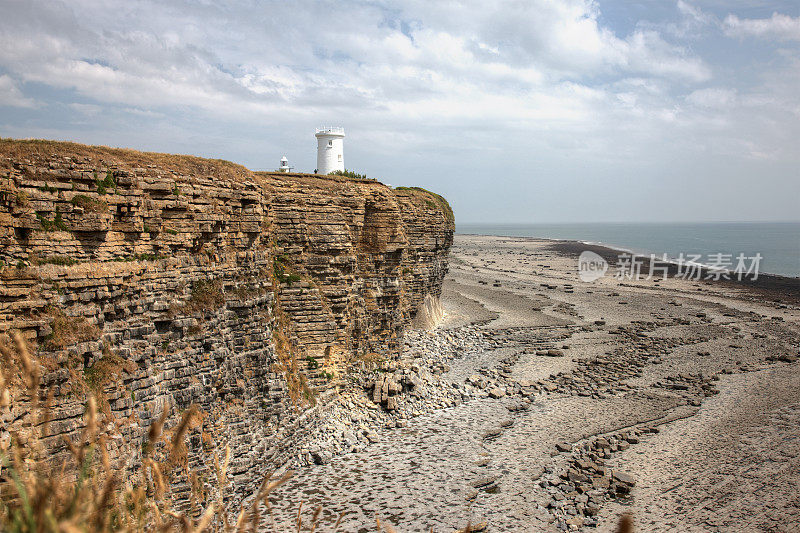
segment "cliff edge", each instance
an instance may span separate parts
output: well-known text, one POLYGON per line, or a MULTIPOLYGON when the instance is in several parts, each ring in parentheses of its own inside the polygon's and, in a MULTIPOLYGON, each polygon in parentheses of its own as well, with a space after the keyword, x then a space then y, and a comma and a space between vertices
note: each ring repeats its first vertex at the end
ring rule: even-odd
MULTIPOLYGON (((193 424, 186 461, 193 465, 211 462, 209 441, 230 447, 234 492, 244 496, 265 472, 277 466, 312 427, 314 416, 336 390, 349 367, 365 358, 396 358, 402 349, 402 333, 421 309, 430 308, 440 295, 454 229, 453 213, 442 197, 417 188, 392 188, 375 181, 331 176, 261 173, 224 161, 43 141, 0 140, 0 337, 19 330, 36 351, 47 395, 52 393, 53 415, 46 440, 56 456, 67 449, 62 437, 74 438, 83 425, 82 414, 88 393, 96 395, 105 414, 109 454, 120 466, 137 464, 149 424, 167 410, 169 427, 181 411, 196 403, 201 412, 193 424)), ((0 416, 0 432, 29 425, 23 404, 0 416)))

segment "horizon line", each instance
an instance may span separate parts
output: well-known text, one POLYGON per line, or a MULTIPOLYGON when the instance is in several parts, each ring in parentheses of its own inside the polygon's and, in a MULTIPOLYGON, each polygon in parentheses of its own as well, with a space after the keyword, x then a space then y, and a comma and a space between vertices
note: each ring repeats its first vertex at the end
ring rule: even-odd
POLYGON ((623 221, 595 221, 597 220, 545 222, 460 222, 456 219, 456 225, 491 226, 561 225, 577 224, 686 224, 800 224, 800 220, 692 220, 684 221, 680 220, 660 221, 639 221, 635 220, 623 221))

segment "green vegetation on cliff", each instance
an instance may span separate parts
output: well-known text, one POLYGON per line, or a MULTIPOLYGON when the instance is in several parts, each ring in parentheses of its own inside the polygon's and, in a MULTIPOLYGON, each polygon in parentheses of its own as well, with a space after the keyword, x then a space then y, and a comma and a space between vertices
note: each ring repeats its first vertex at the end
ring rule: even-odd
POLYGON ((327 175, 332 175, 348 177, 353 179, 364 180, 371 179, 364 174, 357 173, 351 170, 346 169, 342 171, 340 170, 334 170, 327 175))
POLYGON ((451 223, 455 223, 455 218, 453 210, 445 198, 438 194, 421 187, 407 187, 402 186, 394 188, 395 190, 417 192, 429 197, 428 202, 429 207, 433 207, 438 206, 442 211, 447 221, 451 223))

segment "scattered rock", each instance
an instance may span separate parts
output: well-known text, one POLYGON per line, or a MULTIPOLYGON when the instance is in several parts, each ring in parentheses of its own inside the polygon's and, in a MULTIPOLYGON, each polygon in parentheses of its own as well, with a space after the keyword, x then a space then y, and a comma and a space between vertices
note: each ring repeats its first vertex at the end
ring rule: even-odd
POLYGON ((453 533, 473 533, 471 532, 479 533, 487 530, 488 525, 488 521, 483 521, 475 524, 470 523, 464 528, 458 529, 453 533))
POLYGON ((503 397, 507 394, 505 388, 501 387, 492 387, 488 392, 488 393, 491 398, 498 399, 503 397))
POLYGON ((617 481, 626 485, 633 486, 635 485, 635 479, 631 476, 627 474, 620 472, 613 472, 613 479, 617 481))
POLYGON ((482 437, 483 440, 491 440, 497 438, 502 432, 502 430, 498 429, 494 429, 485 432, 482 437))
POLYGON ((481 489, 493 485, 498 480, 497 476, 487 476, 477 480, 472 483, 472 487, 477 489, 481 489))
POLYGON ((312 457, 315 464, 319 465, 323 465, 329 463, 332 458, 332 453, 327 450, 318 451, 311 453, 312 457))

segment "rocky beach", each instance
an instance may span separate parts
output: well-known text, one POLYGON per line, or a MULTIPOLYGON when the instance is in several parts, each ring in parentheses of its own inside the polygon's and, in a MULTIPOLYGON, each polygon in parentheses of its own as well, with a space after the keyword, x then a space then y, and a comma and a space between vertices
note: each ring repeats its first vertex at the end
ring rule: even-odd
MULTIPOLYGON (((350 371, 338 400, 331 402, 311 440, 292 461, 295 476, 272 497, 272 518, 280 529, 322 506, 320 527, 352 531, 374 531, 377 519, 402 531, 453 531, 471 524, 475 531, 613 531, 622 513, 631 513, 638 531, 790 531, 800 520, 800 371, 796 363, 800 333, 800 314, 791 280, 779 290, 703 280, 616 279, 611 268, 605 277, 588 284, 578 280, 577 254, 583 245, 535 239, 457 235, 450 253, 450 268, 440 297, 444 314, 435 329, 407 331, 400 359, 367 363, 350 371)), ((617 253, 597 248, 610 259, 617 253)))
POLYGON ((800 152, 800 1, 696 1, 530 0, 522 2, 288 2, 270 1, 106 2, 5 0, 0 21, 0 460, 0 533, 238 532, 441 533, 514 532, 717 533, 800 532, 800 152))
POLYGON ((255 172, 229 162, 64 143, 4 140, 0 189, 0 349, 0 450, 31 454, 31 441, 50 465, 70 461, 76 441, 86 444, 87 404, 98 403, 97 445, 105 448, 108 475, 134 479, 161 461, 176 509, 196 514, 201 507, 227 516, 256 501, 264 477, 294 473, 270 498, 272 530, 296 530, 298 518, 323 530, 374 531, 378 520, 402 531, 535 531, 614 530, 622 513, 631 513, 640 531, 785 531, 798 521, 800 374, 796 363, 800 333, 800 279, 764 275, 751 282, 678 279, 673 265, 666 276, 616 277, 618 252, 573 241, 454 235, 454 213, 443 196, 417 187, 392 187, 364 177, 255 172), (578 256, 585 250, 610 264, 605 275, 589 283, 579 279, 578 256), (229 468, 212 480, 223 453, 229 468), (49 406, 40 417, 35 398, 49 406), (174 454, 183 431, 186 446, 174 454))

